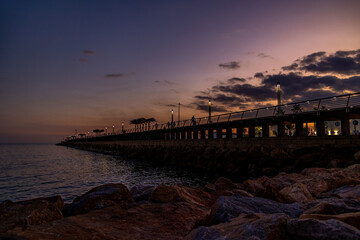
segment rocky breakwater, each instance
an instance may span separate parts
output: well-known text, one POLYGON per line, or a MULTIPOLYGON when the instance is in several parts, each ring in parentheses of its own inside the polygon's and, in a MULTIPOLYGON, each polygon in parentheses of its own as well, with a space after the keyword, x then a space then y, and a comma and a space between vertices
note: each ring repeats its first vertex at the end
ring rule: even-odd
POLYGON ((281 173, 272 178, 264 177, 245 181, 241 183, 235 183, 225 178, 218 179, 215 183, 196 188, 180 186, 137 186, 129 190, 123 184, 108 184, 97 187, 78 197, 70 204, 64 204, 60 197, 44 198, 18 202, 4 201, 0 206, 0 238, 5 239, 185 239, 189 240, 214 239, 360 239, 360 163, 343 169, 335 168, 330 169, 314 168, 306 169, 299 173, 281 173))

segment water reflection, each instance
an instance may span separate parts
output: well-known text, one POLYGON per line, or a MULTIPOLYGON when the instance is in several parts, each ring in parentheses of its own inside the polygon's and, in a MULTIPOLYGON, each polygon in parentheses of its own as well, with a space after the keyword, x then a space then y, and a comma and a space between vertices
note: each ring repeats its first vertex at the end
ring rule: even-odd
POLYGON ((180 184, 184 185, 193 186, 203 185, 212 180, 206 177, 193 174, 179 169, 168 167, 154 167, 145 162, 106 155, 77 150, 60 146, 48 145, 0 145, 0 201, 8 199, 15 201, 38 197, 56 195, 61 195, 66 202, 72 201, 73 198, 84 193, 93 187, 107 183, 123 183, 129 188, 138 185, 180 184))

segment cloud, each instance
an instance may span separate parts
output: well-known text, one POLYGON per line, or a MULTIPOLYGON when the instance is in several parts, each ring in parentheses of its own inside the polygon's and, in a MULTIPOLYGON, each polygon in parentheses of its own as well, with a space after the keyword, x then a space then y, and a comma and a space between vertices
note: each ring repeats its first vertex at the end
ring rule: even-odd
POLYGON ((325 52, 316 52, 303 57, 303 58, 297 60, 293 63, 291 65, 282 67, 283 70, 288 71, 295 71, 295 70, 313 73, 324 74, 332 74, 351 75, 360 74, 360 48, 359 50, 343 51, 338 51, 333 54, 328 54, 325 52))
POLYGON ((121 78, 125 76, 126 75, 122 74, 118 73, 120 74, 106 74, 105 77, 108 78, 121 78))
POLYGON ((258 85, 252 85, 243 78, 233 78, 215 85, 195 97, 196 107, 197 109, 206 111, 207 101, 210 96, 214 101, 212 106, 218 106, 220 110, 234 111, 234 107, 245 109, 264 106, 268 106, 270 102, 276 102, 276 96, 275 87, 277 82, 281 82, 281 86, 283 102, 289 102, 313 99, 342 94, 349 92, 360 92, 360 72, 357 65, 360 59, 360 50, 354 50, 350 51, 338 51, 332 54, 328 54, 324 52, 316 52, 300 58, 290 65, 282 68, 287 73, 267 74, 267 71, 255 73, 254 77, 261 80, 258 85), (339 78, 338 73, 347 74, 356 74, 358 75, 339 78), (313 74, 303 74, 310 71, 313 74), (318 72, 324 73, 319 75, 318 72))
POLYGON ((256 73, 255 73, 254 77, 257 78, 264 78, 264 74, 262 72, 258 72, 256 73))
POLYGON ((155 83, 165 85, 176 85, 176 83, 171 81, 165 80, 158 80, 154 81, 155 83))
POLYGON ((244 82, 247 80, 243 78, 232 77, 234 78, 228 79, 228 83, 233 84, 239 82, 244 82))
POLYGON ((261 58, 274 58, 272 56, 268 55, 267 55, 264 53, 259 53, 257 56, 261 58))
POLYGON ((97 53, 95 51, 91 50, 84 50, 81 52, 85 55, 94 55, 97 53))
POLYGON ((240 63, 236 61, 230 61, 232 62, 222 63, 224 64, 219 64, 219 67, 225 69, 230 70, 234 70, 240 68, 240 63))

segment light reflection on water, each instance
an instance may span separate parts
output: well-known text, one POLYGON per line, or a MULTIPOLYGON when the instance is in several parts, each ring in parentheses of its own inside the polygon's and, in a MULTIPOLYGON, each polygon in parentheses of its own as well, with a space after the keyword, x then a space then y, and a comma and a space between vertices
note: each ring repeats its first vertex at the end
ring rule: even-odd
POLYGON ((0 145, 0 202, 7 200, 17 201, 39 197, 57 195, 61 195, 66 202, 70 202, 76 197, 96 186, 107 183, 122 183, 130 188, 136 185, 183 184, 181 185, 196 186, 206 184, 210 180, 204 176, 200 176, 174 168, 164 167, 154 167, 149 164, 144 162, 106 155, 83 151, 65 147, 52 145, 29 144, 25 145, 12 145, 0 145))

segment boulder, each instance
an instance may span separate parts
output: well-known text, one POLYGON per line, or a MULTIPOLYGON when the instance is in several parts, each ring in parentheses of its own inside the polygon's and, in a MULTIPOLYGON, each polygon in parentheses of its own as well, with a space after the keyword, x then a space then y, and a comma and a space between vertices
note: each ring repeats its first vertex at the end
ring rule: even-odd
POLYGON ((333 198, 326 198, 324 199, 319 199, 307 204, 306 209, 308 209, 304 211, 304 214, 322 214, 333 215, 345 213, 354 212, 360 211, 360 202, 354 199, 348 198, 343 199, 333 198))
POLYGON ((201 240, 238 239, 254 239, 273 240, 278 239, 287 240, 286 223, 289 218, 286 214, 273 214, 269 215, 257 214, 241 214, 241 215, 231 220, 230 222, 224 223, 209 227, 200 227, 194 230, 188 235, 183 239, 188 240, 201 240))
POLYGON ((160 185, 151 193, 150 200, 154 202, 165 203, 170 202, 174 202, 179 199, 179 195, 175 187, 172 186, 160 185))
POLYGON ((351 198, 358 199, 360 202, 360 186, 358 185, 347 185, 322 194, 321 197, 325 198, 327 197, 346 198, 351 198))
POLYGON ((284 188, 279 192, 283 197, 286 201, 286 202, 290 203, 295 202, 306 203, 310 202, 314 200, 314 198, 308 190, 306 186, 304 184, 300 183, 296 183, 292 185, 284 188))
POLYGON ((217 191, 228 191, 232 190, 237 187, 236 186, 232 181, 226 178, 222 177, 221 177, 214 183, 216 184, 214 184, 217 191))
POLYGON ((247 197, 235 194, 232 196, 220 196, 214 204, 211 209, 211 213, 208 220, 208 224, 212 225, 214 224, 218 224, 223 222, 227 222, 243 213, 249 214, 252 213, 261 213, 265 214, 284 213, 289 216, 295 218, 300 216, 304 210, 303 206, 298 203, 286 204, 276 202, 268 199, 256 197, 247 197))
POLYGON ((44 224, 37 226, 31 226, 25 229, 17 228, 10 230, 4 235, 0 235, 0 239, 97 239, 106 239, 159 240, 167 239, 176 240, 180 240, 197 226, 202 225, 210 213, 210 209, 193 203, 182 201, 180 202, 156 203, 149 202, 136 205, 128 209, 123 208, 118 205, 112 206, 95 211, 64 218, 53 222, 44 224))
POLYGON ((354 159, 359 162, 360 160, 360 151, 357 151, 354 155, 354 159))
POLYGON ((131 188, 130 191, 134 200, 137 201, 145 200, 149 200, 150 197, 152 193, 155 189, 155 186, 147 185, 139 185, 131 188))
POLYGON ((265 177, 261 177, 263 178, 253 179, 249 179, 242 183, 239 187, 241 189, 252 194, 252 195, 261 197, 263 194, 265 190, 265 188, 263 185, 263 183, 269 178, 265 177))
POLYGON ((302 214, 300 217, 300 219, 313 219, 322 220, 335 219, 337 220, 348 224, 359 229, 360 231, 360 212, 349 212, 351 213, 346 213, 335 215, 314 214, 302 214))
POLYGON ((16 227, 26 227, 30 225, 37 225, 63 218, 62 211, 64 204, 63 199, 59 196, 53 196, 55 197, 42 198, 38 198, 19 202, 5 201, 0 204, 0 233, 3 233, 7 231, 16 227))
POLYGON ((64 211, 63 210, 65 216, 71 216, 86 213, 93 210, 96 210, 111 206, 117 205, 123 208, 129 208, 134 204, 134 200, 130 192, 127 187, 122 184, 111 184, 113 183, 99 186, 92 189, 83 195, 75 198, 71 204, 65 206, 64 211))
POLYGON ((298 240, 302 240, 306 239, 311 240, 321 240, 325 239, 330 240, 339 240, 337 239, 346 240, 360 240, 360 231, 354 227, 347 224, 334 219, 331 219, 322 221, 314 219, 293 219, 288 221, 286 229, 289 239, 298 240))

